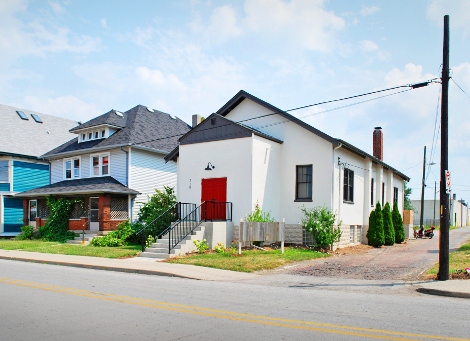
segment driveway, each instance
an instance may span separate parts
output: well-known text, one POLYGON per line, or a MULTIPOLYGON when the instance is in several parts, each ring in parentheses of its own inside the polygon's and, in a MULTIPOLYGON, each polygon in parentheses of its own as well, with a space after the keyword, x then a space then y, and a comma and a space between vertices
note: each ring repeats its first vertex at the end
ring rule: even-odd
MULTIPOLYGON (((380 248, 373 248, 359 254, 349 254, 297 263, 295 266, 288 267, 275 271, 278 273, 290 274, 304 276, 331 277, 354 279, 381 280, 401 280, 410 281, 417 280, 421 273, 434 265, 438 260, 439 246, 439 232, 437 231, 433 239, 426 239, 408 240, 403 244, 398 244, 391 246, 384 246, 380 248)), ((450 231, 450 249, 454 250, 470 238, 470 227, 465 227, 450 231)))

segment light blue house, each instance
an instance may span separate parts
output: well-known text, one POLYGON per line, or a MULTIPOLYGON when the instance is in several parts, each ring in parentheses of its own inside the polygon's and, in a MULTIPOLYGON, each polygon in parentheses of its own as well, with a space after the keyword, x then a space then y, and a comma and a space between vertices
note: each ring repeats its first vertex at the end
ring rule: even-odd
POLYGON ((27 212, 30 222, 34 227, 37 210, 37 201, 25 201, 21 198, 15 198, 14 194, 50 184, 50 165, 48 161, 40 158, 42 154, 75 137, 68 131, 79 124, 74 121, 4 105, 0 105, 0 236, 13 236, 18 234, 23 224, 24 212, 27 212))

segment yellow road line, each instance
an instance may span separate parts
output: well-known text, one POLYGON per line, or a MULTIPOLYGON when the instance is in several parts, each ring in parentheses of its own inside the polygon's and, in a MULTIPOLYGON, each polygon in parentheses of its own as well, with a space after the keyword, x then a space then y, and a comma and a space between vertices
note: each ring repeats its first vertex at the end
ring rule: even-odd
POLYGON ((387 340, 409 340, 432 339, 455 341, 470 341, 470 339, 457 338, 445 336, 430 335, 413 333, 407 333, 385 330, 356 327, 310 321, 296 320, 249 314, 187 305, 126 296, 103 293, 79 289, 13 279, 7 278, 0 278, 0 283, 8 284, 53 292, 107 301, 152 308, 217 318, 243 322, 274 326, 293 329, 305 330, 354 336, 387 340))

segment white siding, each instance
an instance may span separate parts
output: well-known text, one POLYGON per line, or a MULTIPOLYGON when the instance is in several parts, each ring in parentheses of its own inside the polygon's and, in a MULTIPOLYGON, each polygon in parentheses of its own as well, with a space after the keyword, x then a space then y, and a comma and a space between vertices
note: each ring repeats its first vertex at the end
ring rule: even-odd
POLYGON ((51 161, 51 184, 56 183, 60 181, 64 180, 63 169, 63 159, 58 159, 60 160, 55 160, 51 161))
POLYGON ((110 175, 117 180, 127 186, 127 180, 126 167, 127 169, 126 160, 126 153, 118 149, 113 149, 110 153, 110 175))
MULTIPOLYGON (((131 148, 131 163, 129 187, 141 193, 135 199, 135 203, 133 206, 133 219, 137 219, 137 214, 141 205, 148 201, 148 197, 153 195, 156 189, 163 190, 163 186, 174 187, 176 188, 176 164, 171 161, 165 164, 164 156, 160 154, 145 151, 134 148, 131 148)), ((125 153, 121 152, 123 156, 121 164, 125 167, 125 153)))

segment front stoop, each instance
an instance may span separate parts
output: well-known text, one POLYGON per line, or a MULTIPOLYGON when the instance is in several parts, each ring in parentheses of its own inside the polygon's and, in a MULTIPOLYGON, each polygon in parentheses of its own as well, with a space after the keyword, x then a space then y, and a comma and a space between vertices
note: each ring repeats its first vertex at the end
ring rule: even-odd
POLYGON ((169 239, 168 234, 159 239, 148 248, 147 247, 145 252, 140 253, 139 257, 143 257, 161 259, 165 259, 175 257, 179 255, 188 253, 193 252, 197 250, 193 242, 195 240, 202 240, 204 235, 204 226, 198 226, 192 233, 184 239, 173 249, 168 254, 169 243, 169 239))
POLYGON ((104 234, 100 233, 102 231, 94 231, 86 230, 84 232, 86 233, 82 234, 81 232, 77 234, 77 231, 71 231, 75 233, 75 236, 73 240, 69 240, 66 242, 67 244, 78 245, 89 245, 92 239, 99 237, 100 237, 104 234))

